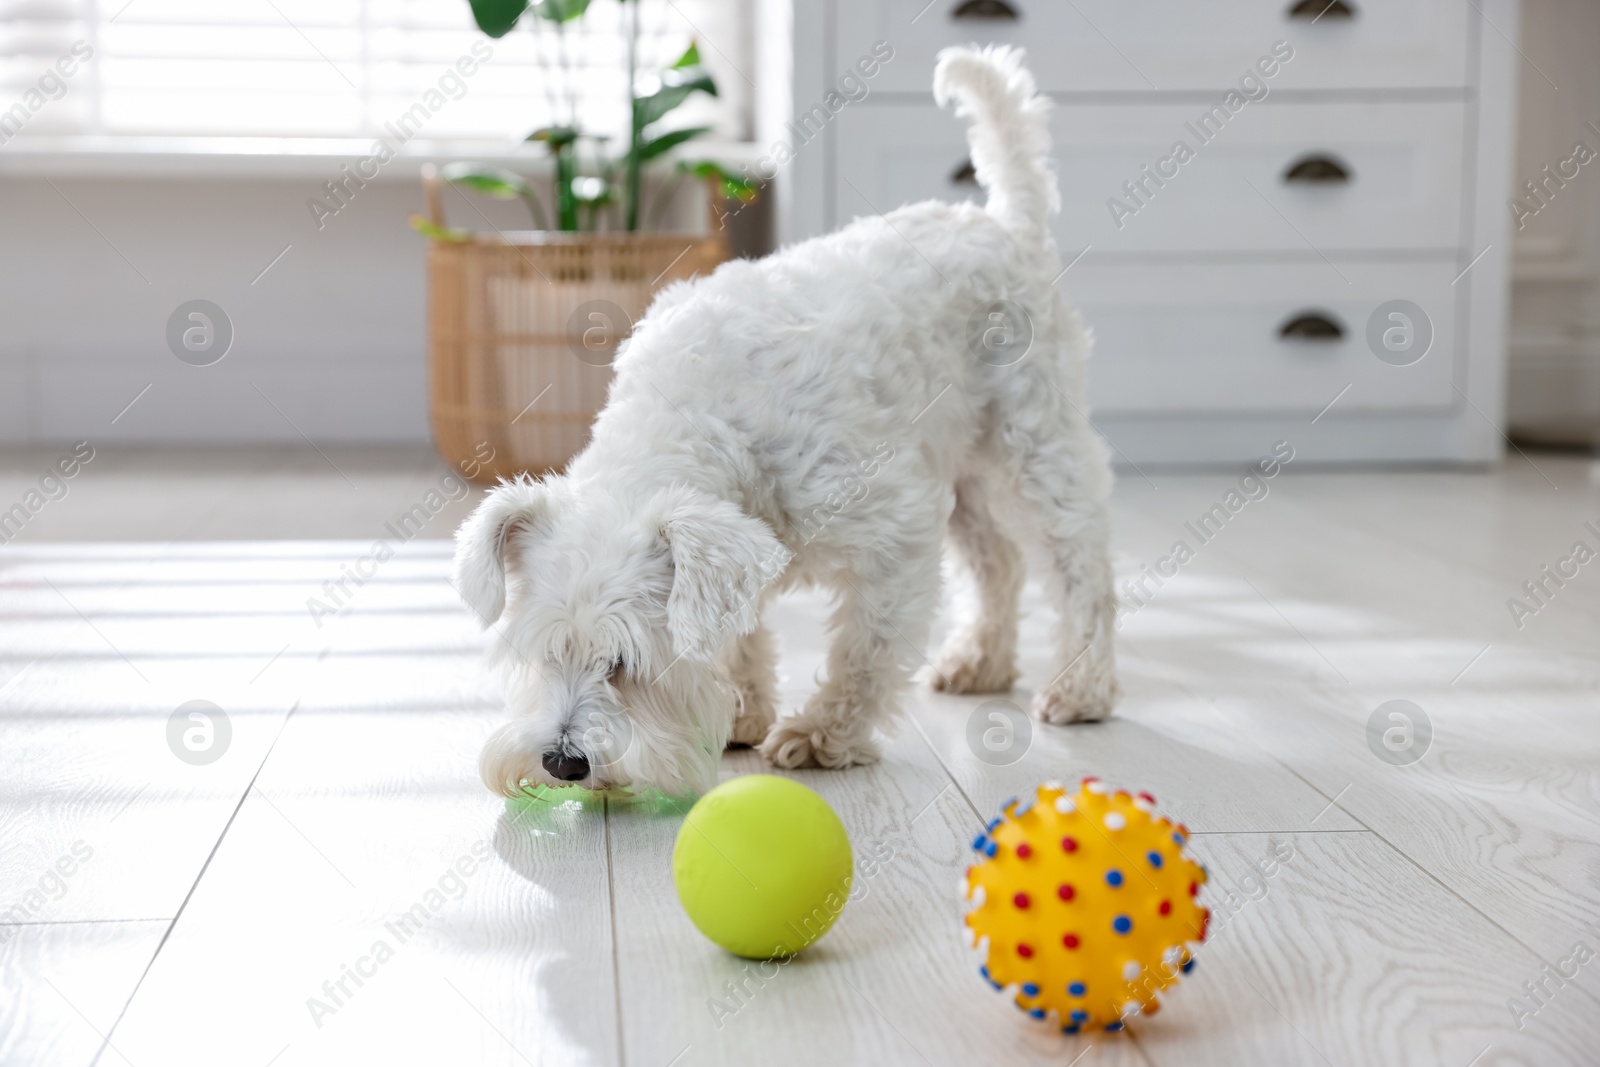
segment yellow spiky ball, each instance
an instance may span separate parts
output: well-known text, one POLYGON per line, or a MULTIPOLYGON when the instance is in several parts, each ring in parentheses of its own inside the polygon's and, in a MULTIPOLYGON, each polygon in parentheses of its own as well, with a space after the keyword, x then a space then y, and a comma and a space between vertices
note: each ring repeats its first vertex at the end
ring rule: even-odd
POLYGON ((1188 829, 1157 814, 1150 794, 1110 791, 1097 778, 1085 778, 1074 794, 1053 782, 1038 787, 1033 803, 1010 800, 973 844, 981 859, 967 871, 960 890, 971 908, 964 919, 971 939, 986 957, 980 972, 993 988, 1013 994, 1017 1006, 1036 1019, 1053 1018, 1067 1034, 1090 1028, 1119 1031, 1130 1017, 1159 1010, 1158 994, 1195 966, 1190 944, 1205 941, 1209 912, 1196 900, 1207 872, 1184 853, 1188 829))

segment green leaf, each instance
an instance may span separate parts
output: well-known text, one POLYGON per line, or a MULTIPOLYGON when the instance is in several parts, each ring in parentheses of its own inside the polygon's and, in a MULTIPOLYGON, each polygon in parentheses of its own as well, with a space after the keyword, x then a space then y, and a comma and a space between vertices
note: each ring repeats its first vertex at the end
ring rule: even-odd
POLYGON ((532 186, 520 176, 512 172, 490 165, 467 162, 447 164, 441 171, 441 177, 453 185, 475 191, 500 200, 522 199, 527 205, 535 225, 542 228, 545 219, 544 211, 532 186))
POLYGON ((453 242, 464 242, 470 240, 471 235, 468 231, 454 228, 437 225, 419 214, 413 213, 409 219, 411 227, 420 234, 430 239, 453 242))
POLYGON ((501 38, 514 27, 527 6, 526 0, 469 0, 474 19, 480 29, 492 38, 501 38))
POLYGON ((642 143, 639 147, 639 157, 641 161, 648 161, 660 156, 678 145, 709 132, 711 127, 700 126, 672 131, 642 143))
POLYGON ((672 69, 680 69, 693 67, 701 65, 701 59, 698 51, 697 42, 692 41, 688 49, 672 65, 672 69))
POLYGON ((634 129, 640 132, 679 106, 694 92, 701 91, 713 96, 717 96, 717 89, 711 77, 699 67, 666 70, 661 76, 662 87, 649 95, 635 98, 634 105, 634 129))
POLYGON ((552 151, 557 151, 577 141, 580 135, 576 128, 568 126, 544 127, 532 132, 525 140, 531 142, 544 142, 549 144, 552 151))
POLYGON ((527 182, 519 176, 504 169, 484 164, 468 163, 451 163, 442 168, 441 175, 445 181, 479 192, 497 199, 509 200, 528 196, 531 190, 527 182))
POLYGON ((536 14, 550 22, 559 23, 569 22, 582 16, 588 8, 590 0, 541 0, 535 5, 531 5, 536 14))
POLYGON ((731 173, 713 161, 691 162, 683 162, 678 165, 679 170, 704 179, 715 179, 723 196, 732 199, 737 199, 745 203, 755 202, 759 195, 759 186, 740 176, 731 173))

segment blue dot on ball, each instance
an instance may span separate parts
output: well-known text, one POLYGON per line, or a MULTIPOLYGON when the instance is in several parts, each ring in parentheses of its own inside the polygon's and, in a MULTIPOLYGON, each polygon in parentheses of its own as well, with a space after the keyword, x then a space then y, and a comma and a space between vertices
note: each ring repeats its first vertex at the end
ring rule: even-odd
POLYGON ((1171 837, 1175 843, 1181 846, 1186 843, 1186 839, 1182 833, 1174 832, 1171 837))
POLYGON ((1037 1019, 1042 1019, 1046 1017, 1046 1013, 1044 1009, 1040 1008, 1035 1008, 1029 1011, 1030 1017, 1037 1019))
POLYGON ((1025 995, 1031 997, 1037 996, 1040 990, 1039 986, 1035 983, 1029 982, 1022 985, 1022 990, 1025 995))
POLYGON ((1112 924, 1113 928, 1117 933, 1125 935, 1131 931, 1133 925, 1130 918, 1125 915, 1118 915, 1114 919, 1112 924))
POLYGON ((1163 863, 1162 858, 1158 852, 1152 850, 1148 854, 1148 859, 1151 865, 1156 868, 1161 868, 1163 863))
POLYGON ((1108 1032, 1114 1032, 1122 1030, 1124 1028, 1124 1024, 1120 1021, 1109 1023, 1103 1028, 1108 1032))
POLYGON ((1082 1010, 1073 1010, 1070 1014, 1071 1019, 1076 1023, 1081 1023, 1088 1020, 1089 1016, 1087 1012, 1082 1010))
POLYGON ((1181 966, 1181 971, 1186 974, 1190 972, 1194 969, 1196 961, 1192 958, 1183 963, 1181 966))
POLYGON ((1066 1034, 1073 1035, 1080 1033, 1080 1026, 1077 1024, 1072 1024, 1062 1026, 1062 1032, 1066 1034))
POLYGON ((1105 879, 1108 885, 1114 888, 1119 887, 1124 883, 1124 875, 1118 869, 1110 869, 1106 874, 1105 879))
POLYGON ((1068 987, 1068 991, 1071 995, 1080 997, 1085 995, 1086 991, 1086 987, 1084 983, 1080 982, 1072 982, 1068 987))

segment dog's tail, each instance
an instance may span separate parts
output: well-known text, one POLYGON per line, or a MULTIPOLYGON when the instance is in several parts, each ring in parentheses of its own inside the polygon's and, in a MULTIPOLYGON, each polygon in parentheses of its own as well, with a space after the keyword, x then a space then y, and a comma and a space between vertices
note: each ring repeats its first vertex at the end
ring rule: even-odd
POLYGON ((1047 215, 1059 208, 1059 195, 1050 158, 1051 142, 1047 119, 1051 101, 1037 93, 1034 78, 1022 64, 1023 51, 1004 46, 976 47, 951 47, 939 52, 933 83, 934 98, 941 107, 954 98, 958 115, 972 119, 967 136, 977 180, 988 193, 987 210, 1014 232, 1045 236, 1047 215))

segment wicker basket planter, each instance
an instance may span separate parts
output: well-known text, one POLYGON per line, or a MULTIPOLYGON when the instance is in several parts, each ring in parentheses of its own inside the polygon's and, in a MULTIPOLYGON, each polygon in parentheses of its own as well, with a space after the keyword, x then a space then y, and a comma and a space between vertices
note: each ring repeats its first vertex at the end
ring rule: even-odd
MULTIPOLYGON (((592 420, 604 403, 617 347, 644 312, 656 290, 670 282, 709 271, 728 257, 722 238, 676 233, 608 234, 533 232, 471 234, 466 240, 428 242, 430 405, 435 445, 450 466, 480 484, 519 473, 558 470, 586 444, 592 420)), ((436 188, 428 188, 432 221, 442 226, 436 188)))

